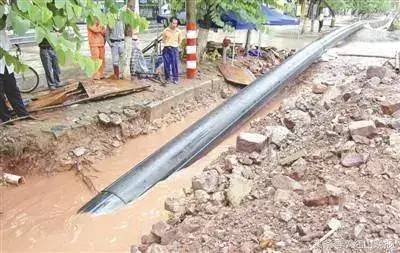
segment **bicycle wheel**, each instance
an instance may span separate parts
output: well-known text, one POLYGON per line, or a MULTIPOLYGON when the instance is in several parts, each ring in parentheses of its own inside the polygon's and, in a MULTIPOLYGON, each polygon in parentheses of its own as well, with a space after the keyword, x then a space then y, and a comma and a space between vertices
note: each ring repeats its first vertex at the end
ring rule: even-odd
POLYGON ((22 93, 29 93, 36 89, 39 84, 39 76, 37 72, 31 67, 29 67, 25 72, 17 73, 15 73, 15 77, 17 85, 22 93))

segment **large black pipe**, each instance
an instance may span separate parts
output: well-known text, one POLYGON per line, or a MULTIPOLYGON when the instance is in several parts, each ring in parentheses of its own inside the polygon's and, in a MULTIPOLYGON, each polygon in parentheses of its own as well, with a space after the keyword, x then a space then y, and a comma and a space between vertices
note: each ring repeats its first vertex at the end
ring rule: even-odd
POLYGON ((330 47, 362 28, 363 22, 358 22, 339 29, 311 44, 290 58, 270 73, 257 80, 195 123, 175 138, 148 157, 114 182, 81 208, 78 212, 88 212, 96 214, 108 213, 127 204, 140 196, 157 183, 176 171, 180 170, 198 158, 200 154, 213 144, 231 129, 248 118, 266 102, 268 98, 276 92, 280 86, 288 80, 295 77, 306 69, 330 47))

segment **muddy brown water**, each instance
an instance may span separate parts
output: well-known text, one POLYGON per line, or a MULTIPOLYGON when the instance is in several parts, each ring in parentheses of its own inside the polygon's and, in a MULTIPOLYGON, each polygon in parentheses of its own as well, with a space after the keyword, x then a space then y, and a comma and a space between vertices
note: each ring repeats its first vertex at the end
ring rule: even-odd
MULTIPOLYGON (((111 214, 102 216, 76 215, 76 211, 94 196, 79 177, 73 172, 60 173, 52 177, 29 177, 27 183, 18 187, 0 188, 0 252, 129 252, 130 245, 139 243, 142 235, 149 232, 152 224, 158 221, 167 219, 167 213, 164 209, 164 202, 167 197, 177 194, 182 194, 182 188, 190 186, 191 178, 198 173, 230 146, 235 145, 236 134, 249 128, 248 123, 237 129, 205 156, 187 168, 171 176, 164 181, 159 183, 140 198, 128 206, 111 214)), ((214 104, 208 108, 204 108, 199 111, 187 115, 184 120, 173 124, 155 133, 129 140, 110 157, 93 165, 97 172, 91 179, 97 189, 102 189, 111 183, 121 175, 173 138, 212 109, 218 105, 214 104)), ((280 103, 288 92, 285 87, 278 95, 251 119, 256 118, 278 108, 280 103)), ((310 42, 303 39, 302 43, 295 42, 287 46, 298 49, 303 47, 310 42)), ((283 42, 278 41, 281 46, 283 42)))
MULTIPOLYGON (((125 208, 109 215, 98 216, 82 215, 76 215, 76 211, 94 196, 79 177, 73 172, 62 173, 52 177, 31 177, 27 179, 27 183, 18 187, 0 187, 0 253, 5 252, 129 252, 130 245, 139 243, 142 235, 149 232, 152 224, 158 221, 167 219, 167 214, 164 210, 164 202, 167 197, 177 194, 182 194, 182 188, 190 186, 191 178, 198 173, 230 146, 235 145, 236 133, 248 129, 248 124, 238 128, 227 138, 206 155, 189 167, 171 176, 164 181, 159 183, 140 198, 125 208)), ((121 175, 166 143, 208 112, 218 104, 214 104, 208 108, 187 115, 184 120, 173 124, 153 134, 142 136, 126 142, 113 156, 94 164, 94 168, 99 171, 92 180, 97 189, 102 189, 111 183, 121 175)), ((300 49, 315 39, 273 39, 267 35, 269 43, 283 47, 300 49)), ((283 90, 277 96, 252 118, 256 118, 277 108, 287 92, 283 90)))
MULTIPOLYGON (((190 186, 191 178, 200 172, 205 166, 218 157, 220 153, 235 144, 236 133, 248 129, 248 123, 237 130, 206 155, 189 167, 171 176, 164 181, 159 183, 140 198, 125 208, 109 215, 98 216, 82 215, 76 215, 76 211, 94 195, 73 172, 61 173, 51 177, 27 177, 27 183, 18 187, 0 187, 0 252, 129 252, 130 245, 137 244, 140 240, 141 235, 150 231, 151 225, 160 220, 168 218, 163 206, 164 200, 169 196, 181 193, 183 187, 190 186)), ((181 132, 198 119, 207 113, 212 107, 189 114, 184 120, 173 124, 161 130, 156 133, 130 140, 117 150, 116 154, 93 165, 99 171, 93 179, 96 187, 101 189, 181 132)), ((282 99, 295 92, 301 87, 294 87, 290 92, 285 88, 269 103, 252 118, 254 119, 278 108, 282 99)))
MULTIPOLYGON (((82 215, 76 215, 76 211, 94 195, 73 172, 61 173, 51 177, 31 177, 27 179, 27 183, 18 187, 0 187, 1 207, 0 213, 1 229, 0 252, 129 252, 130 245, 139 243, 142 235, 149 232, 152 224, 158 221, 167 219, 167 214, 163 205, 166 197, 182 193, 182 188, 190 186, 191 178, 202 171, 204 167, 217 158, 219 154, 235 144, 236 133, 248 129, 250 125, 246 124, 233 133, 205 156, 187 168, 171 176, 164 181, 159 183, 140 198, 128 206, 109 215, 98 216, 82 215)), ((212 109, 215 105, 190 114, 182 121, 173 124, 155 133, 130 140, 117 150, 113 156, 98 162, 93 166, 99 171, 92 180, 97 189, 101 189, 108 185, 125 172, 185 129, 212 109)), ((288 92, 283 89, 270 103, 266 104, 262 110, 252 118, 256 118, 278 108, 281 101, 288 92)))

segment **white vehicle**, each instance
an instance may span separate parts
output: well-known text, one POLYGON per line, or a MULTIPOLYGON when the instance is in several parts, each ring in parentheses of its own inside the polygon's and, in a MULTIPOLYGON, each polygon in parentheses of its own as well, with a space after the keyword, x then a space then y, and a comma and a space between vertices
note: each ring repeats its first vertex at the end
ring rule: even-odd
MULTIPOLYGON (((160 7, 160 11, 158 17, 157 16, 157 21, 164 24, 164 26, 167 26, 169 24, 169 20, 173 15, 169 4, 165 4, 160 7)), ((182 25, 186 23, 186 11, 182 11, 178 13, 177 12, 176 16, 179 21, 180 25, 182 25)))

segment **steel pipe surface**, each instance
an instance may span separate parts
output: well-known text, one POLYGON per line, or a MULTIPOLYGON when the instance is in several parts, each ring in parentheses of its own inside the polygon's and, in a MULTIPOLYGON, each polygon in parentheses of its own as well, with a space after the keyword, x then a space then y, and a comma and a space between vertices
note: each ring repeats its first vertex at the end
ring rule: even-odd
POLYGON ((253 115, 286 81, 295 77, 306 69, 315 61, 330 47, 362 28, 364 22, 357 22, 337 30, 314 42, 289 58, 273 71, 265 75, 216 108, 165 145, 127 172, 81 208, 78 212, 89 212, 95 214, 101 214, 108 213, 129 203, 139 197, 157 183, 177 171, 184 168, 194 161, 206 150, 224 136, 227 132, 253 115))

